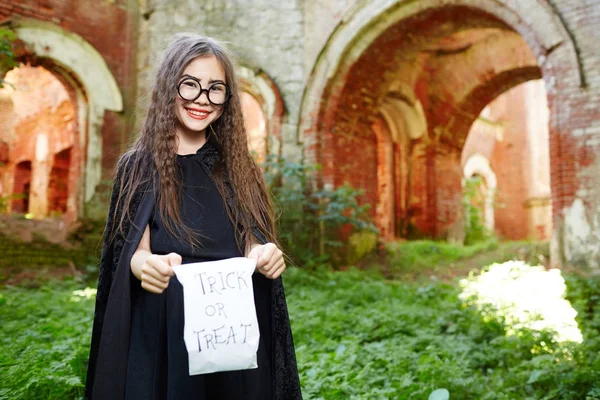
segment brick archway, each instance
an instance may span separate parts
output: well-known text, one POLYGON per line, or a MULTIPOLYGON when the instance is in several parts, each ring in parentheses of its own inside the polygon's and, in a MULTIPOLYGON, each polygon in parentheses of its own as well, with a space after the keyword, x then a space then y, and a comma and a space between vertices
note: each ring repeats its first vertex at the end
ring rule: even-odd
POLYGON ((497 185, 497 180, 496 175, 492 169, 489 160, 481 154, 476 153, 469 156, 463 167, 463 173, 464 179, 468 179, 476 175, 480 176, 484 179, 486 190, 484 202, 484 217, 485 225, 488 230, 493 231, 494 227, 494 196, 497 185))
MULTIPOLYGON (((377 0, 351 10, 333 33, 321 53, 310 75, 302 101, 298 137, 304 143, 307 159, 324 165, 322 182, 337 184, 343 179, 330 148, 360 147, 363 153, 374 155, 376 146, 364 127, 371 123, 370 111, 363 111, 367 120, 362 124, 359 116, 352 116, 352 110, 366 110, 379 107, 384 94, 381 87, 366 80, 357 65, 376 59, 381 66, 373 75, 386 79, 392 69, 402 70, 406 77, 398 78, 413 89, 428 118, 429 135, 435 143, 424 140, 413 147, 413 158, 441 170, 442 174, 414 171, 425 184, 423 191, 440 190, 452 195, 457 189, 445 183, 452 181, 460 182, 460 167, 452 149, 460 146, 477 114, 494 97, 524 81, 543 77, 546 82, 551 114, 550 127, 550 140, 553 157, 558 155, 562 131, 557 117, 565 87, 575 91, 586 84, 572 38, 548 4, 537 3, 528 5, 492 1, 452 0, 441 2, 427 0, 418 2, 398 1, 393 2, 377 0), (472 31, 471 39, 484 40, 498 36, 501 43, 518 42, 523 56, 519 62, 505 63, 504 67, 491 71, 481 68, 481 74, 464 93, 458 93, 452 86, 452 80, 461 78, 446 71, 445 83, 431 89, 432 80, 418 81, 423 70, 432 69, 431 54, 441 57, 469 51, 469 46, 460 48, 461 37, 445 31, 441 23, 437 33, 429 34, 427 46, 405 35, 384 35, 389 32, 406 33, 410 25, 413 32, 427 32, 423 20, 448 21, 453 14, 468 21, 457 32, 472 31), (413 58, 395 59, 386 56, 385 45, 395 49, 402 48, 413 58), (439 102, 432 101, 431 92, 442 93, 446 98, 439 102), (434 140, 445 134, 450 138, 443 146, 434 140), (444 165, 457 164, 456 171, 449 171, 444 165)), ((424 194, 421 201, 428 206, 417 212, 423 220, 437 220, 420 224, 436 235, 452 224, 453 208, 443 211, 444 203, 424 194)), ((552 193, 564 206, 567 195, 574 196, 563 183, 561 168, 569 169, 567 165, 552 168, 552 193)), ((351 161, 342 167, 350 170, 355 167, 351 161)), ((354 184, 360 186, 364 180, 355 180, 354 184)))
POLYGON ((500 73, 491 79, 483 82, 471 90, 462 98, 457 103, 457 109, 461 111, 452 120, 446 120, 435 128, 442 132, 452 133, 453 140, 461 149, 465 141, 470 128, 486 105, 503 93, 523 83, 541 78, 540 71, 537 67, 529 66, 527 67, 511 69, 500 73))
POLYGON ((82 180, 79 185, 79 194, 77 198, 77 217, 82 215, 84 203, 90 201, 101 181, 102 171, 103 140, 101 132, 105 111, 123 111, 123 99, 116 81, 102 56, 93 46, 80 36, 51 23, 29 19, 19 18, 9 22, 19 38, 26 46, 26 54, 20 56, 34 65, 39 65, 48 69, 74 89, 74 102, 77 106, 80 137, 80 144, 83 148, 84 156, 80 158, 79 170, 82 171, 82 180))
MULTIPOLYGON (((77 218, 81 171, 80 167, 82 154, 81 137, 77 118, 78 112, 76 89, 60 75, 40 65, 21 65, 7 73, 6 81, 10 83, 2 92, 4 106, 2 111, 3 129, 0 135, 7 143, 7 160, 0 177, 5 188, 14 188, 5 194, 18 196, 20 188, 16 183, 18 165, 25 161, 31 164, 29 207, 28 212, 32 218, 41 219, 50 216, 60 216, 63 221, 70 222, 77 218), (52 181, 62 187, 62 190, 49 196, 54 189, 48 183, 52 181), (58 209, 50 207, 51 197, 63 204, 58 209), (65 149, 71 149, 68 157, 63 157, 65 149)), ((18 207, 12 211, 20 212, 18 207)))
POLYGON ((238 68, 238 72, 240 79, 240 87, 242 91, 248 93, 259 105, 265 118, 265 131, 268 142, 267 154, 276 154, 281 155, 282 148, 281 133, 281 129, 285 114, 285 110, 282 97, 278 87, 268 74, 261 70, 256 70, 242 66, 238 68))
MULTIPOLYGON (((321 51, 310 73, 303 95, 299 119, 298 142, 304 142, 308 137, 308 145, 312 143, 315 133, 319 131, 320 111, 320 104, 328 101, 332 87, 339 86, 339 78, 347 75, 348 70, 373 43, 378 37, 393 25, 423 12, 445 6, 459 6, 476 8, 490 14, 512 28, 526 41, 540 64, 543 76, 551 83, 559 76, 562 85, 580 87, 586 85, 582 66, 575 49, 575 45, 565 26, 554 14, 552 7, 547 1, 530 3, 487 0, 480 1, 470 0, 445 0, 442 5, 437 0, 424 0, 417 2, 406 0, 389 1, 385 0, 374 0, 365 3, 362 7, 353 7, 341 20, 321 51)), ((548 87, 549 94, 554 92, 552 87, 548 87)))

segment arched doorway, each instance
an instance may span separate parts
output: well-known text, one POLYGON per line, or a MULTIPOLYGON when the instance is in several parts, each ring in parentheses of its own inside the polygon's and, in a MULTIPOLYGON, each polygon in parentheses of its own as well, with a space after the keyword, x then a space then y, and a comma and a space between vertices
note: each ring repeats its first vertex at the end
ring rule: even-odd
MULTIPOLYGON (((101 131, 106 111, 123 111, 123 101, 119 88, 113 75, 102 56, 93 46, 80 36, 51 23, 23 18, 10 21, 10 26, 16 33, 18 38, 26 45, 25 52, 19 56, 19 61, 28 63, 34 67, 42 67, 53 74, 64 86, 67 90, 71 101, 75 107, 74 125, 77 133, 72 145, 63 146, 45 158, 50 171, 55 155, 70 147, 70 171, 77 171, 79 175, 77 179, 70 180, 68 187, 70 192, 67 202, 65 219, 72 221, 83 215, 84 205, 92 199, 101 180, 102 170, 103 141, 101 131)), ((47 180, 43 196, 48 202, 47 180)))
MULTIPOLYGON (((338 185, 346 182, 364 189, 371 204, 378 204, 376 170, 377 139, 370 125, 390 102, 402 114, 401 107, 412 108, 412 115, 422 110, 426 123, 426 132, 404 131, 404 158, 395 165, 406 165, 406 181, 395 198, 408 197, 396 214, 409 228, 430 237, 448 237, 460 220, 462 167, 461 154, 469 129, 486 105, 506 91, 524 82, 543 77, 547 85, 551 114, 556 111, 558 95, 554 79, 561 73, 565 85, 577 86, 582 82, 581 69, 572 41, 560 23, 546 7, 539 5, 534 13, 515 4, 507 5, 501 2, 458 0, 440 3, 427 0, 418 2, 402 1, 389 2, 376 0, 352 9, 331 36, 311 73, 303 99, 299 132, 299 139, 305 143, 307 158, 323 164, 322 183, 338 185), (570 67, 556 71, 551 60, 558 60, 570 67)), ((560 176, 553 168, 553 196, 561 196, 560 176)), ((557 130, 556 118, 550 117, 550 131, 557 130)), ((558 137, 550 135, 550 148, 555 149, 551 142, 558 137)))
POLYGON ((15 170, 13 188, 12 195, 13 193, 12 210, 17 213, 21 213, 25 214, 29 212, 31 185, 32 168, 31 161, 21 161, 16 165, 15 170))
POLYGON ((5 74, 6 88, 2 89, 2 97, 7 98, 11 105, 8 117, 10 124, 5 124, 1 138, 7 142, 8 159, 4 171, 4 180, 9 180, 14 174, 13 192, 5 195, 20 197, 23 186, 19 181, 24 175, 20 169, 22 164, 19 160, 27 160, 28 166, 27 181, 30 188, 27 198, 27 207, 23 207, 19 201, 13 202, 13 212, 25 213, 34 218, 63 215, 69 211, 73 217, 77 214, 73 207, 76 194, 69 189, 69 181, 74 183, 80 181, 79 170, 71 161, 79 161, 81 154, 77 121, 77 106, 73 89, 45 68, 21 65, 5 74), (60 206, 55 205, 58 186, 60 190, 60 206), (71 209, 67 210, 67 203, 71 203, 71 209))
MULTIPOLYGON (((463 169, 463 175, 466 182, 476 178, 476 187, 472 188, 474 191, 473 195, 475 206, 480 208, 485 228, 491 232, 495 231, 495 199, 497 184, 497 180, 496 175, 492 169, 488 158, 481 154, 471 154, 465 163, 463 169)), ((467 182, 463 186, 467 186, 467 182)))
POLYGON ((242 104, 250 151, 253 152, 258 162, 263 162, 268 155, 281 155, 282 147, 282 126, 285 116, 283 100, 278 87, 272 79, 263 71, 241 66, 238 70, 240 81, 240 96, 242 104))
POLYGON ((462 154, 462 160, 465 179, 476 173, 481 175, 487 181, 491 179, 494 183, 495 198, 491 207, 496 219, 495 232, 502 238, 517 240, 548 240, 552 231, 552 219, 548 125, 548 109, 543 81, 535 80, 517 86, 499 96, 486 107, 471 127, 462 154))

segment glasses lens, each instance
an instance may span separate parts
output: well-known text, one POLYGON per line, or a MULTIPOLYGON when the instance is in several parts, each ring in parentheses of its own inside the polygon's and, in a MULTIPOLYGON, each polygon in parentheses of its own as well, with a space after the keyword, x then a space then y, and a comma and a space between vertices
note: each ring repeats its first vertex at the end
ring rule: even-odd
POLYGON ((220 105, 226 102, 227 96, 227 88, 224 84, 218 83, 213 85, 209 89, 209 101, 215 104, 220 105))
POLYGON ((182 98, 186 100, 191 101, 195 100, 200 92, 201 88, 197 82, 191 79, 186 79, 180 83, 179 88, 179 93, 182 98))

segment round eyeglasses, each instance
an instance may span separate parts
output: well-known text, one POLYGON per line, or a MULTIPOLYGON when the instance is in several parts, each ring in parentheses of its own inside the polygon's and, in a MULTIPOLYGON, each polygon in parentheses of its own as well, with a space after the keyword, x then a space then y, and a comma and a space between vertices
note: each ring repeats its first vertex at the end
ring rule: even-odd
POLYGON ((182 99, 192 102, 199 98, 203 92, 207 92, 207 97, 210 103, 214 105, 222 105, 228 101, 231 95, 229 87, 224 82, 217 82, 210 85, 207 89, 203 89, 198 79, 193 77, 186 77, 177 86, 178 93, 182 99))

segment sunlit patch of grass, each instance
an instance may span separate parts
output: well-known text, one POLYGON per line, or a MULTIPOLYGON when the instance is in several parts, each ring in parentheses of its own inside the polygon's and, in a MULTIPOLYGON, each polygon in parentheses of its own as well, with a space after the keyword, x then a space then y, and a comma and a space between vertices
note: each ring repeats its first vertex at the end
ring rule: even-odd
POLYGON ((481 274, 472 274, 469 278, 461 280, 460 284, 463 290, 459 297, 468 304, 473 304, 481 311, 484 316, 502 319, 508 328, 507 334, 516 334, 525 328, 534 331, 550 331, 555 333, 554 340, 561 342, 569 341, 580 343, 583 338, 575 319, 577 312, 565 298, 566 292, 566 285, 559 269, 546 270, 543 266, 531 266, 521 261, 510 261, 499 264, 494 264, 485 268, 481 274))
POLYGON ((73 302, 80 302, 86 300, 94 299, 96 295, 97 291, 97 289, 88 287, 87 288, 80 290, 74 290, 72 293, 71 299, 69 299, 73 302))

